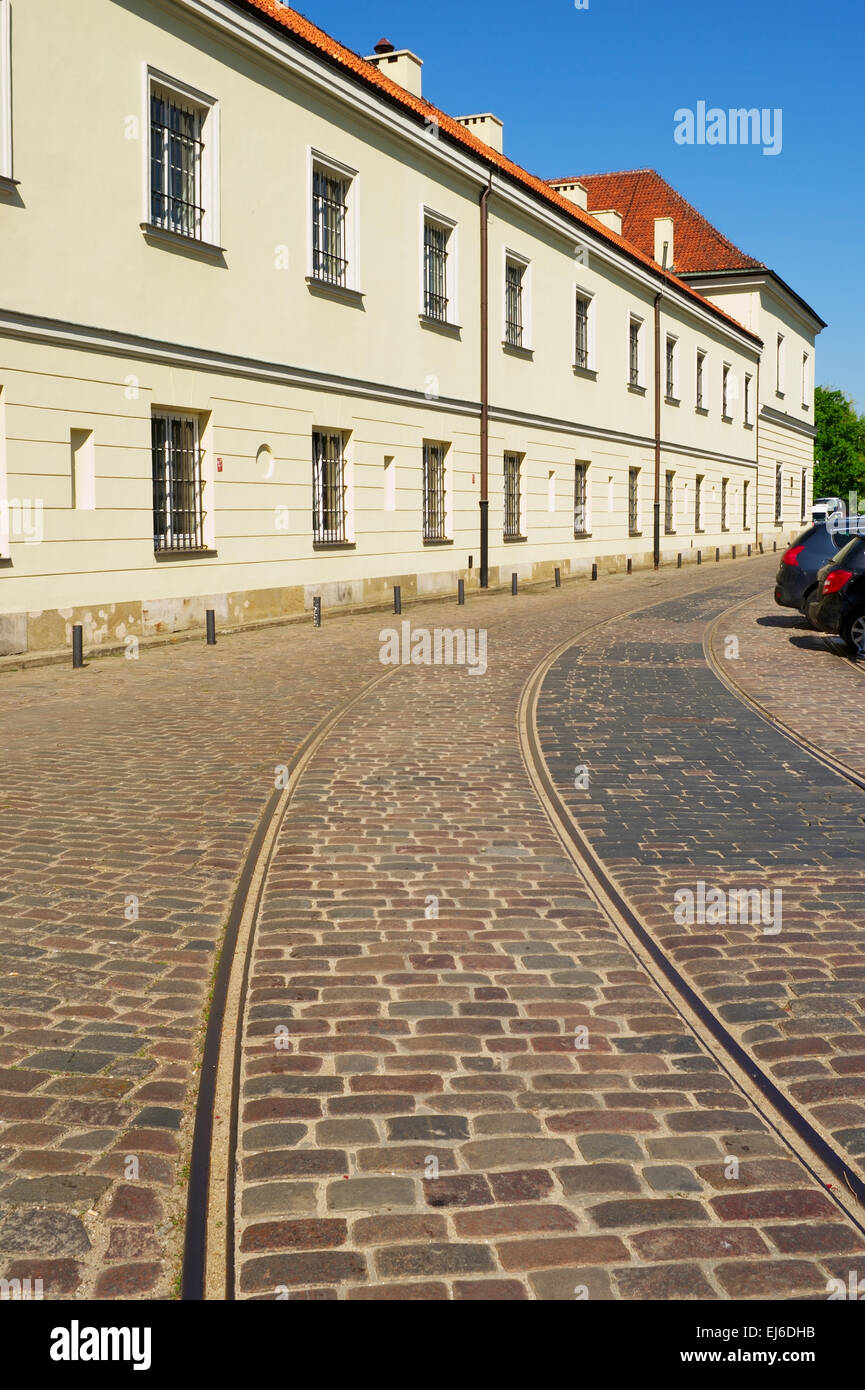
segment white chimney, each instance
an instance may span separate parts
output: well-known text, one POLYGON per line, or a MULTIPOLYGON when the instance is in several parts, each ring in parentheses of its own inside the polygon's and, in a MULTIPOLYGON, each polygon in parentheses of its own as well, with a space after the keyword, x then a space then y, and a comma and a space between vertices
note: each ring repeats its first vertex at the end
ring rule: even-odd
POLYGON ((673 269, 674 261, 674 224, 671 218, 659 217, 654 219, 654 258, 657 263, 669 270, 673 269))
POLYGON ((397 50, 385 38, 376 44, 374 53, 365 59, 378 68, 381 72, 409 92, 419 98, 422 94, 422 60, 409 50, 397 50))
POLYGON ((486 113, 456 118, 456 119, 479 138, 499 153, 503 153, 503 122, 498 118, 490 113, 486 113))
POLYGON ((611 209, 609 210, 591 211, 590 215, 612 230, 619 234, 622 232, 622 218, 620 213, 611 209))
POLYGON ((588 189, 578 181, 571 181, 562 183, 554 183, 550 186, 557 192, 584 210, 588 210, 588 189))

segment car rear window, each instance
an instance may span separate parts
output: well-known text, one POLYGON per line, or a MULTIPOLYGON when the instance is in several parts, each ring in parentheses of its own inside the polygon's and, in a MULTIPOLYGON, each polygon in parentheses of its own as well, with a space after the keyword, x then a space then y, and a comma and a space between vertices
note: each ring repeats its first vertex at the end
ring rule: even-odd
POLYGON ((835 560, 836 565, 850 560, 858 556, 865 548, 865 537, 860 536, 856 536, 851 539, 836 553, 835 560))

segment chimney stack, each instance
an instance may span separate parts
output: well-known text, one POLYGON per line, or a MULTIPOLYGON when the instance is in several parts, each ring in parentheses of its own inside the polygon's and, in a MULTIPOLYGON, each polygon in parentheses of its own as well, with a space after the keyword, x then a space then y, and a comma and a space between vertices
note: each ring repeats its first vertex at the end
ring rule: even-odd
POLYGON ((672 270, 674 265, 674 226, 672 218, 660 217, 654 219, 654 258, 657 263, 668 270, 672 270))
POLYGON ((422 92, 422 60, 409 50, 396 50, 391 42, 384 38, 376 44, 372 55, 367 56, 366 61, 377 67, 381 72, 411 94, 421 98, 422 92))
POLYGON ((590 215, 615 232, 621 235, 622 231, 622 218, 620 213, 614 210, 610 210, 590 211, 590 215))
POLYGON ((578 181, 571 180, 566 182, 550 184, 554 190, 584 210, 588 210, 588 191, 584 185, 578 181))
POLYGON ((503 124, 501 120, 490 113, 485 113, 456 118, 457 120, 484 142, 499 153, 503 153, 503 124))

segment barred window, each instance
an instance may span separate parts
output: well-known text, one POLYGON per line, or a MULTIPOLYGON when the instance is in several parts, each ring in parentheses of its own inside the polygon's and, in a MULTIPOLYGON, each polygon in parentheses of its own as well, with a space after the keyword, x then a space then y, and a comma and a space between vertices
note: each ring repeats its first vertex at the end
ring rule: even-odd
POLYGON ((590 364, 589 337, 589 318, 591 303, 590 298, 577 292, 576 301, 576 341, 575 364, 578 368, 588 369, 590 364))
POLYGON ((313 182, 312 273, 314 278, 332 284, 344 286, 347 282, 348 259, 347 252, 347 203, 350 180, 316 164, 313 169, 313 182))
POLYGON ((505 307, 506 329, 506 343, 511 346, 523 347, 524 331, 523 297, 525 265, 509 259, 506 263, 506 300, 505 307))
POLYGON ((801 519, 805 522, 807 514, 807 472, 803 469, 801 477, 801 519))
POLYGON ((203 130, 206 111, 163 89, 152 86, 150 100, 150 220, 152 224, 196 240, 204 238, 205 210, 203 198, 204 178, 204 148, 203 130))
POLYGON ((743 513, 742 518, 743 530, 749 530, 749 494, 750 482, 746 479, 743 483, 743 513))
POLYGON ((746 374, 744 384, 744 422, 746 425, 751 423, 752 407, 752 385, 753 379, 751 375, 746 374))
POLYGON ((698 409, 704 408, 704 366, 706 354, 698 350, 696 362, 696 405, 698 409))
POLYGON ((639 533, 639 468, 629 468, 628 504, 628 516, 629 534, 634 535, 639 533))
POLYGON ((725 363, 722 370, 722 415, 729 418, 729 390, 730 366, 725 363))
POLYGON ((427 218, 424 223, 424 312, 426 316, 444 322, 448 321, 448 248, 450 232, 447 228, 427 218))
POLYGON ((665 533, 669 535, 674 533, 674 481, 675 475, 673 471, 666 471, 665 478, 665 533))
POLYGON ((506 452, 504 458, 504 536, 507 540, 521 536, 521 457, 518 453, 506 452))
POLYGON ((666 389, 665 393, 667 398, 672 399, 676 397, 676 382, 675 361, 676 339, 669 336, 666 339, 666 389))
POLYGON ((641 324, 640 320, 631 318, 629 325, 629 384, 636 386, 640 384, 640 334, 641 324))
POLYGON ((782 519, 782 465, 776 465, 775 488, 775 521, 779 523, 782 519))
POLYGON ((313 436, 313 539, 315 543, 323 544, 344 542, 346 538, 344 444, 343 435, 338 431, 324 431, 314 430, 313 436))
POLYGON ((446 540, 445 483, 445 465, 444 460, 445 448, 442 443, 425 442, 423 448, 423 540, 446 540))
POLYGON ((704 475, 697 475, 695 482, 695 532, 701 532, 703 529, 702 523, 703 519, 702 512, 702 491, 704 479, 704 475))
POLYGON ((194 416, 161 413, 153 415, 151 420, 154 551, 186 551, 204 548, 204 527, 202 459, 199 437, 199 420, 194 416))
POLYGON ((582 536, 588 534, 587 481, 587 464, 578 462, 575 465, 574 512, 574 536, 582 536))
POLYGON ((728 507, 728 479, 723 478, 721 484, 721 530, 726 531, 729 529, 728 524, 727 505, 728 507))

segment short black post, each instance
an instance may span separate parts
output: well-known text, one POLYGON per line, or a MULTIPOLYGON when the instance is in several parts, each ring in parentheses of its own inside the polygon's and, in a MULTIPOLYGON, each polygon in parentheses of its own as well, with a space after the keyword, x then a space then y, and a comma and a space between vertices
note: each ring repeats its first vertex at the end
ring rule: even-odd
POLYGON ((555 567, 554 571, 554 575, 555 587, 561 587, 561 571, 559 567, 555 567))
POLYGON ((216 636, 215 611, 209 608, 206 612, 206 641, 207 645, 216 645, 216 636))
POLYGON ((759 548, 759 553, 762 554, 764 553, 764 548, 763 543, 761 540, 758 544, 759 548))
POLYGON ((511 578, 511 591, 512 595, 517 595, 518 591, 518 576, 516 572, 513 572, 511 578))
POLYGON ((632 557, 628 556, 627 559, 627 574, 630 575, 632 574, 632 557))
POLYGON ((596 562, 592 562, 591 577, 592 581, 596 581, 598 578, 598 567, 596 562))
POLYGON ((401 614, 401 588, 398 584, 393 587, 393 612, 398 615, 401 614))
POLYGON ((737 554, 737 548, 734 544, 732 547, 732 558, 735 559, 737 554))
POLYGON ((747 546, 747 556, 750 558, 752 554, 752 547, 750 543, 747 546))
POLYGON ((720 548, 716 546, 715 557, 717 563, 720 559, 720 548))
POLYGON ((773 541, 773 552, 774 554, 777 550, 777 541, 773 541))
POLYGON ((72 630, 72 660, 73 668, 78 669, 83 667, 83 628, 81 624, 74 624, 72 630))
POLYGON ((463 579, 458 579, 458 605, 464 605, 465 601, 465 587, 463 579))
POLYGON ((696 562, 699 566, 702 562, 702 551, 698 549, 697 554, 697 558, 696 562))
POLYGON ((682 554, 680 551, 677 555, 677 568, 680 569, 682 568, 682 554))
POLYGON ((317 596, 313 598, 313 624, 314 628, 321 628, 321 597, 317 596))

